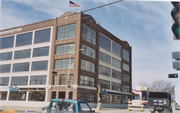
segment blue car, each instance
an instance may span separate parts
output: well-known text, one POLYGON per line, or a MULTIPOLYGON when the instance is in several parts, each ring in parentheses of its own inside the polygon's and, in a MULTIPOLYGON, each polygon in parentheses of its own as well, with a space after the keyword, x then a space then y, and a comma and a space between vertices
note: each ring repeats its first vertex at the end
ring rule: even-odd
POLYGON ((175 110, 180 110, 180 104, 179 106, 176 102, 175 106, 175 110))
POLYGON ((79 100, 63 99, 52 99, 48 107, 46 108, 41 108, 42 110, 46 110, 46 113, 85 113, 90 112, 94 112, 96 111, 92 110, 86 101, 79 100))

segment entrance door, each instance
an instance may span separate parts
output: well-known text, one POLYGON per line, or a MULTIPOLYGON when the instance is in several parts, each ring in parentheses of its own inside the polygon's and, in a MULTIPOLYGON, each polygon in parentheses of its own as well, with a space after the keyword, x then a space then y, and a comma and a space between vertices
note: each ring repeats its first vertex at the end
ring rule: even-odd
POLYGON ((59 92, 58 98, 60 98, 65 99, 65 92, 59 92))

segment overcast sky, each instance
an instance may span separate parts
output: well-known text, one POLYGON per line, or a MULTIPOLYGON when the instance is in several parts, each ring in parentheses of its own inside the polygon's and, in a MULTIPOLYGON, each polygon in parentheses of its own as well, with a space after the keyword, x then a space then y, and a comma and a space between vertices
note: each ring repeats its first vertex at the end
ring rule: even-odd
MULTIPOLYGON (((180 51, 180 41, 173 41, 173 35, 171 30, 172 22, 172 18, 170 13, 172 9, 172 5, 170 1, 123 1, 118 3, 101 8, 86 12, 86 14, 91 14, 98 24, 99 22, 100 25, 120 39, 127 41, 132 47, 132 69, 133 89, 135 86, 139 86, 140 81, 152 83, 156 79, 168 80, 172 82, 176 85, 178 80, 176 79, 168 79, 168 73, 180 73, 172 68, 172 62, 174 61, 172 58, 172 52, 176 51, 180 51)), ((69 10, 68 0, 1 0, 1 24, 0 29, 5 29, 40 21, 49 19, 53 19, 54 17, 58 17, 69 10)), ((117 0, 71 0, 80 5, 80 7, 72 8, 71 6, 70 11, 73 12, 82 11, 108 3, 116 1, 117 0)))

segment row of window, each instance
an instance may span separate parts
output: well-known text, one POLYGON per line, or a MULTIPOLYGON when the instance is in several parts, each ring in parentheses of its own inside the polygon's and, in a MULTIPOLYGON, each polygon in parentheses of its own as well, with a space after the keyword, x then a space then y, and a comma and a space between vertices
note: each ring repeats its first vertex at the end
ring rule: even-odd
MULTIPOLYGON (((11 79, 10 86, 25 85, 29 84, 28 83, 28 76, 25 76, 21 77, 11 77, 11 79)), ((40 76, 31 76, 30 79, 30 85, 45 85, 46 83, 46 75, 42 75, 40 76)), ((9 84, 9 77, 0 77, 0 86, 8 86, 9 84)))
POLYGON ((95 79, 94 78, 82 75, 80 77, 80 85, 86 86, 90 86, 94 87, 95 85, 95 79))
MULTIPOLYGON (((49 29, 46 29, 35 31, 34 38, 34 44, 46 42, 49 42, 50 40, 50 38, 51 28, 47 28, 49 29)), ((29 33, 18 34, 16 37, 16 43, 15 47, 23 46, 27 45, 31 45, 32 43, 33 32, 29 32, 29 33)), ((14 36, 7 36, 9 37, 0 38, 0 49, 13 48, 14 46, 14 36)))
MULTIPOLYGON (((54 75, 53 84, 54 85, 66 85, 66 80, 68 77, 67 76, 69 75, 63 74, 60 75, 60 81, 59 79, 60 83, 58 83, 58 75, 54 75)), ((73 85, 73 74, 70 74, 70 77, 71 85, 73 85)))
MULTIPOLYGON (((126 85, 123 85, 123 90, 121 90, 121 84, 119 83, 111 82, 111 90, 121 91, 126 92, 130 92, 130 87, 126 85)), ((110 89, 110 81, 99 79, 98 84, 99 84, 101 88, 108 89, 110 89)))
MULTIPOLYGON (((48 65, 48 61, 40 61, 36 62, 32 62, 32 66, 31 71, 46 70, 47 70, 48 65)), ((29 71, 29 67, 30 63, 28 62, 24 63, 19 63, 13 64, 13 68, 12 72, 16 72, 29 71)), ((9 73, 11 69, 11 64, 7 64, 3 65, 0 65, 0 73, 9 73)))
MULTIPOLYGON (((35 48, 33 49, 33 53, 32 57, 47 56, 49 55, 49 47, 43 47, 39 48, 35 48)), ((15 51, 14 55, 14 59, 15 59, 30 58, 31 56, 31 49, 29 49, 25 50, 15 51)), ((11 60, 12 60, 12 53, 14 52, 7 52, 5 53, 0 53, 0 61, 11 60)))
MULTIPOLYGON (((45 101, 45 96, 46 92, 44 91, 29 91, 28 101, 45 101)), ((24 101, 26 100, 26 96, 27 92, 25 91, 10 91, 9 96, 9 100, 24 101)), ((7 98, 7 92, 6 91, 2 91, 1 93, 0 91, 0 100, 6 100, 7 98)))

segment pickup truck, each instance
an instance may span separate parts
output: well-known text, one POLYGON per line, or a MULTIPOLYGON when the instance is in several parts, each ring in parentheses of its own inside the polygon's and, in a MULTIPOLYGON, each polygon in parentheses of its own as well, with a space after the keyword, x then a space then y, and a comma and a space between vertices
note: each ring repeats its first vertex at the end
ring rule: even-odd
POLYGON ((171 99, 171 95, 167 92, 149 92, 149 111, 150 109, 151 113, 155 113, 157 111, 160 113, 172 113, 171 99))
POLYGON ((52 99, 49 105, 48 106, 48 107, 41 108, 41 110, 46 110, 46 113, 84 113, 91 112, 95 112, 95 111, 91 109, 87 102, 82 100, 78 100, 64 99, 52 99))

